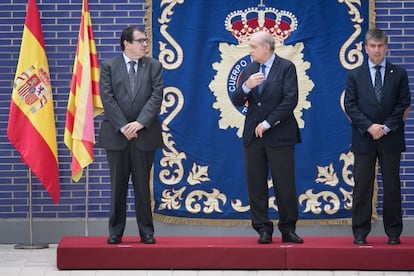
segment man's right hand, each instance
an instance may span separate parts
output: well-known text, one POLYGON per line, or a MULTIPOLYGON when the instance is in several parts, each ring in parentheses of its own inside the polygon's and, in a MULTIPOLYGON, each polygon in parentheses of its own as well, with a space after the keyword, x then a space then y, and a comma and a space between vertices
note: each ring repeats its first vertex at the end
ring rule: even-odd
POLYGON ((257 86, 262 83, 265 79, 265 77, 263 73, 262 72, 258 72, 249 76, 249 77, 245 83, 248 88, 251 89, 255 88, 257 86))
POLYGON ((374 140, 377 140, 381 138, 388 133, 384 130, 384 125, 380 124, 373 123, 368 129, 368 131, 371 135, 374 140))

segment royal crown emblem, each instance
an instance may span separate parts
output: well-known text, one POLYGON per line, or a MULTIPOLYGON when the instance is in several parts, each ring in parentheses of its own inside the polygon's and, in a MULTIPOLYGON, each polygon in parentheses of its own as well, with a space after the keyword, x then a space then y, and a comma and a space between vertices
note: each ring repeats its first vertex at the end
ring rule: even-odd
POLYGON ((51 93, 50 90, 50 77, 48 73, 45 69, 41 67, 37 69, 33 66, 29 66, 31 67, 25 71, 18 76, 14 84, 14 89, 17 89, 18 94, 22 102, 23 103, 29 106, 31 106, 30 111, 34 113, 41 108, 46 104, 51 93))
POLYGON ((226 17, 225 22, 226 30, 230 31, 237 40, 240 45, 248 41, 249 37, 254 33, 258 31, 266 31, 275 37, 276 40, 283 44, 285 39, 294 31, 296 30, 298 23, 296 16, 289 11, 279 10, 271 7, 267 7, 261 2, 257 7, 253 7, 242 10, 233 11, 226 17))

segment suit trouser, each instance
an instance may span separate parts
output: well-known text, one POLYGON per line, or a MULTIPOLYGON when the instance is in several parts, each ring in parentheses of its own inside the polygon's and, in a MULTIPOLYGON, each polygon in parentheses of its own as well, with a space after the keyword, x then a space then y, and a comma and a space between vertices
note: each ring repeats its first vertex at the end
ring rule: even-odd
POLYGON ((369 233, 371 229, 372 205, 375 177, 375 168, 377 159, 381 169, 383 184, 383 221, 386 234, 391 237, 399 237, 403 227, 401 209, 401 194, 399 170, 401 153, 386 153, 381 147, 380 141, 377 141, 377 151, 371 152, 367 154, 354 154, 354 165, 353 172, 355 185, 353 191, 352 226, 354 236, 359 235, 366 237, 369 233))
POLYGON ((253 228, 259 233, 265 231, 273 233, 273 223, 269 220, 268 211, 269 213, 268 177, 269 167, 271 173, 276 200, 278 208, 279 218, 278 227, 281 233, 294 232, 298 216, 298 211, 295 180, 295 171, 294 146, 272 147, 265 145, 262 138, 254 138, 250 145, 244 148, 248 193, 250 205, 250 210, 253 228))
POLYGON ((126 207, 128 187, 129 180, 131 175, 134 192, 134 198, 136 219, 140 236, 154 233, 154 229, 151 208, 150 189, 149 184, 151 168, 154 160, 155 151, 142 151, 137 149, 134 143, 128 143, 127 147, 120 151, 113 151, 107 150, 107 156, 110 170, 111 186, 111 206, 109 222, 109 232, 111 236, 114 235, 120 237, 123 235, 126 221, 126 207))

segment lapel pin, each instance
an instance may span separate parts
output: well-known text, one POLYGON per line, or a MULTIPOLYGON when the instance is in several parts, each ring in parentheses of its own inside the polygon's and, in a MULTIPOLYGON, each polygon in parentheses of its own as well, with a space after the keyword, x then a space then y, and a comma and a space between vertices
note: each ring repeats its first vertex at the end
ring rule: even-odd
POLYGON ((395 70, 390 70, 391 75, 394 71, 395 70))

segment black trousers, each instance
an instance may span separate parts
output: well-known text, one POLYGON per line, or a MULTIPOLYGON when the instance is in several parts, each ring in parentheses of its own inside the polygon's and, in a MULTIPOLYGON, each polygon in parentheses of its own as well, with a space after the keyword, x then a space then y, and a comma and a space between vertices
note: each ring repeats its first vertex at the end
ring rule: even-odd
POLYGON ((107 157, 110 169, 111 187, 111 207, 109 221, 109 232, 110 236, 114 235, 122 238, 125 229, 126 217, 126 205, 129 180, 131 176, 134 191, 135 209, 137 223, 140 236, 154 233, 153 219, 152 217, 150 191, 150 177, 151 169, 153 164, 155 151, 142 151, 137 149, 133 143, 129 143, 127 147, 120 151, 113 151, 107 150, 107 157))
POLYGON ((354 162, 353 173, 355 185, 353 191, 352 224, 352 228, 354 236, 359 235, 366 237, 369 233, 371 229, 372 203, 374 187, 376 165, 377 159, 381 169, 383 184, 383 220, 385 232, 389 237, 399 237, 402 231, 403 226, 401 208, 401 197, 400 176, 399 174, 401 153, 387 153, 382 149, 380 141, 378 141, 376 151, 365 154, 354 153, 354 162))
POLYGON ((254 138, 251 144, 244 148, 248 195, 250 204, 250 210, 253 228, 259 233, 265 231, 273 233, 273 223, 269 220, 268 211, 269 206, 268 183, 269 168, 272 178, 275 195, 278 208, 279 218, 278 227, 281 233, 295 232, 296 224, 298 217, 298 211, 295 181, 295 169, 294 146, 272 147, 265 145, 262 138, 254 138))

